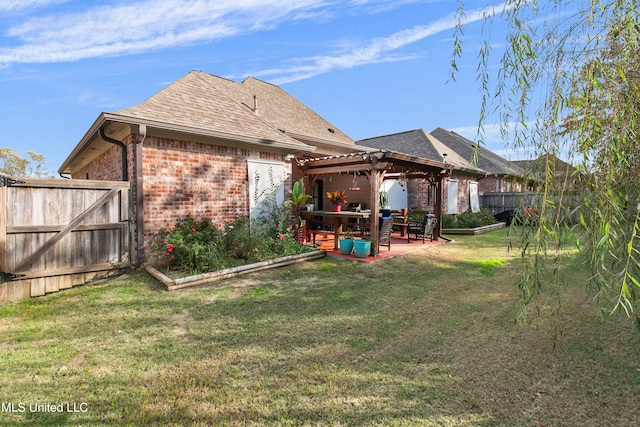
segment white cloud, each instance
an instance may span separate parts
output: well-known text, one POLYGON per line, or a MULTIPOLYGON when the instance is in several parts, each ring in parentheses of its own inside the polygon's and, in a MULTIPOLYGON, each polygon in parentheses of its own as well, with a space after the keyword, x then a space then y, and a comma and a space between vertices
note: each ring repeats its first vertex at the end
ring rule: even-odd
MULTIPOLYGON (((128 55, 174 47, 203 43, 249 32, 269 29, 286 20, 301 20, 326 19, 330 6, 353 10, 361 9, 374 13, 416 0, 353 0, 348 3, 335 3, 328 0, 142 0, 133 3, 104 6, 94 6, 82 11, 69 13, 52 13, 31 18, 6 30, 4 35, 17 41, 13 46, 0 48, 0 66, 16 63, 70 62, 88 58, 128 55)), ((416 56, 412 55, 397 56, 391 53, 396 49, 455 26, 457 17, 451 15, 425 26, 418 26, 381 38, 375 39, 368 45, 341 54, 307 58, 297 61, 299 65, 281 70, 273 69, 254 74, 275 76, 274 82, 284 83, 309 77, 335 69, 350 68, 364 64, 405 60, 416 56)), ((0 9, 33 8, 60 3, 66 0, 4 0, 0 9)), ((503 6, 467 11, 462 23, 472 22, 501 11, 503 6)))
POLYGON ((452 14, 426 25, 414 27, 394 33, 389 36, 373 39, 368 45, 343 52, 333 53, 328 55, 297 59, 296 62, 300 65, 277 69, 263 70, 251 74, 257 76, 275 76, 269 80, 278 85, 305 79, 337 69, 347 69, 366 64, 397 61, 415 58, 415 55, 401 56, 390 55, 389 53, 407 45, 411 44, 443 31, 455 28, 459 20, 462 25, 480 20, 503 11, 505 6, 502 5, 467 11, 464 17, 460 18, 452 14))
POLYGON ((307 18, 315 10, 325 5, 325 0, 201 0, 197 1, 177 0, 147 0, 124 5, 93 7, 81 12, 36 17, 7 29, 6 36, 20 40, 20 45, 0 49, 0 64, 74 61, 86 58, 132 54, 214 40, 239 34, 269 28, 285 19, 296 19, 295 14, 304 12, 307 18))
POLYGON ((0 12, 12 12, 24 10, 29 9, 33 9, 46 7, 52 5, 64 3, 69 0, 2 0, 0 3, 0 12))

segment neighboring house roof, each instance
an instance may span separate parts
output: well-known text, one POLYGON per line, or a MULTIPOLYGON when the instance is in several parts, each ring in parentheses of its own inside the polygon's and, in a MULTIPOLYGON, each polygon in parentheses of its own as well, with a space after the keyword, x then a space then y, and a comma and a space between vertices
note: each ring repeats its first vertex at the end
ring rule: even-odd
POLYGON ((552 162, 555 170, 555 182, 565 188, 574 187, 582 180, 582 174, 578 173, 578 169, 572 165, 562 160, 551 154, 544 154, 533 160, 520 160, 512 162, 523 168, 527 176, 534 180, 541 182, 545 181, 547 162, 552 162))
POLYGON ((409 131, 388 135, 360 140, 355 143, 358 145, 387 150, 391 150, 417 157, 450 164, 457 170, 480 175, 487 175, 484 171, 474 166, 468 161, 457 153, 449 148, 435 137, 422 129, 417 129, 409 131))
POLYGON ((574 166, 562 160, 551 154, 544 154, 533 160, 521 160, 513 161, 513 163, 521 167, 522 169, 531 174, 538 174, 543 175, 546 168, 546 163, 548 160, 554 163, 555 173, 559 176, 563 176, 568 173, 570 175, 574 174, 577 170, 574 166))
MULTIPOLYGON (((525 177, 524 170, 519 166, 511 162, 492 152, 485 147, 481 147, 477 157, 477 161, 476 166, 481 169, 492 175, 504 175, 520 177, 525 177)), ((440 128, 438 128, 429 133, 444 144, 451 150, 460 156, 470 161, 473 159, 477 144, 474 142, 463 137, 457 133, 440 128)))
POLYGON ((85 165, 113 146, 102 141, 97 129, 111 127, 105 134, 116 135, 126 127, 111 124, 136 125, 156 129, 220 139, 268 150, 278 150, 301 153, 314 151, 316 146, 308 143, 316 141, 320 144, 334 145, 347 150, 354 145, 353 140, 296 99, 277 86, 252 78, 239 83, 206 73, 193 71, 160 91, 138 105, 111 113, 102 113, 59 169, 59 173, 70 173, 85 165))

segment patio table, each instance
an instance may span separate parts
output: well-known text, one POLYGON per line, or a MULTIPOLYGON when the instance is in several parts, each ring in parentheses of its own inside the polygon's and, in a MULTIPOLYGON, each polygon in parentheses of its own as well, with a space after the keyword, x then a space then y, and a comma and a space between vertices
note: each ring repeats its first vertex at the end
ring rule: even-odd
MULTIPOLYGON (((349 219, 368 219, 371 215, 371 211, 342 211, 338 212, 330 211, 305 211, 304 214, 306 218, 306 224, 311 224, 311 218, 317 216, 321 216, 324 218, 328 217, 333 219, 334 232, 334 249, 339 250, 339 238, 342 233, 342 225, 349 219)), ((308 227, 306 234, 308 234, 308 227)))

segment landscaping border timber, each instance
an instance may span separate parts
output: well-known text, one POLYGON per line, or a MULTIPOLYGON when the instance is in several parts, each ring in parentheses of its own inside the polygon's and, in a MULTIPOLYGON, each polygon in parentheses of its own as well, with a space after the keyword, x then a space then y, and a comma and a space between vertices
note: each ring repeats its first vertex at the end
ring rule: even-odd
POLYGON ((318 259, 326 256, 326 252, 322 250, 316 250, 311 252, 294 255, 260 262, 197 275, 176 279, 172 279, 150 265, 144 266, 147 272, 166 286, 167 290, 172 291, 194 286, 211 283, 220 280, 268 269, 290 265, 310 260, 318 259))
POLYGON ((498 222, 498 223, 480 227, 467 229, 462 228, 446 229, 442 229, 442 234, 461 235, 476 235, 481 234, 503 228, 507 225, 503 222, 498 222))

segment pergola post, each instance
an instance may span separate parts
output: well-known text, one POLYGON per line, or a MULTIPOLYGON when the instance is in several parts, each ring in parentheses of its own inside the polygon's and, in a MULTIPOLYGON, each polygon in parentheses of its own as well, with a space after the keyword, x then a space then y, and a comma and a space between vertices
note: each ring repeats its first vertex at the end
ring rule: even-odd
POLYGON ((434 213, 436 217, 437 223, 436 225, 437 229, 436 233, 434 229, 433 240, 438 241, 441 233, 442 227, 442 184, 445 177, 443 174, 439 174, 437 179, 435 183, 436 187, 436 195, 434 209, 434 213))
POLYGON ((370 223, 371 255, 376 256, 379 254, 379 243, 378 213, 380 209, 379 198, 380 185, 382 181, 382 177, 384 171, 374 169, 369 173, 367 175, 370 185, 370 200, 369 204, 371 212, 370 219, 369 217, 370 223))

